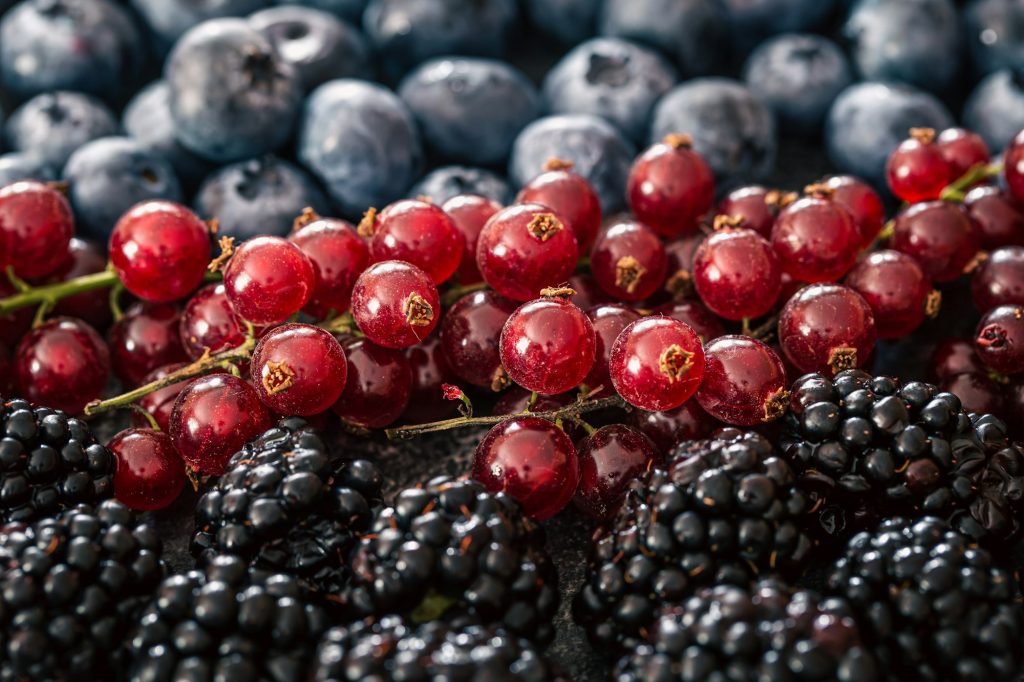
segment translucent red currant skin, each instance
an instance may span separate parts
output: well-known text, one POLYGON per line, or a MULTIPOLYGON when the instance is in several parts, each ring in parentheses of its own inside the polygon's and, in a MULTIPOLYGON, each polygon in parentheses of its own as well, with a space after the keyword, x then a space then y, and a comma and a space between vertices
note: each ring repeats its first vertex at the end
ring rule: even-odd
POLYGON ((312 261, 294 244, 279 237, 261 236, 245 242, 237 248, 224 269, 224 283, 226 295, 236 313, 243 319, 255 325, 277 324, 286 320, 305 306, 311 297, 316 283, 316 275, 312 261))
POLYGON ((179 335, 187 355, 192 359, 198 359, 208 350, 212 353, 239 346, 245 339, 245 327, 227 299, 224 285, 219 283, 208 285, 198 290, 188 301, 181 315, 179 326, 179 335))
POLYGON ((844 284, 860 294, 871 308, 879 338, 894 339, 908 335, 922 324, 927 314, 934 317, 938 312, 939 294, 933 290, 930 282, 917 262, 903 253, 892 250, 882 250, 871 253, 857 263, 847 276, 844 284))
POLYGON ((703 343, 725 334, 725 330, 720 320, 700 302, 691 300, 684 300, 668 303, 661 306, 652 311, 656 314, 676 319, 686 324, 694 330, 703 343))
MULTIPOLYGON (((139 400, 139 406, 146 410, 155 420, 160 429, 165 432, 169 431, 170 418, 176 398, 186 386, 188 382, 178 382, 148 394, 139 400)), ((144 385, 163 378, 169 374, 184 367, 186 363, 181 362, 171 364, 155 369, 143 378, 139 385, 144 385)), ((132 414, 132 425, 141 428, 149 427, 149 423, 145 416, 134 410, 132 414)))
POLYGON ((569 437, 552 422, 536 417, 516 417, 495 425, 479 444, 474 457, 472 476, 492 492, 504 492, 517 501, 526 515, 539 521, 551 518, 565 507, 573 497, 579 480, 579 464, 576 451, 569 437))
POLYGON ((354 338, 341 342, 347 359, 347 378, 344 391, 332 409, 341 418, 349 423, 369 428, 381 428, 389 425, 399 418, 407 406, 412 386, 412 371, 406 357, 401 351, 379 346, 364 338, 354 338))
POLYGON ((789 402, 786 373, 781 359, 771 348, 759 341, 746 336, 730 335, 711 340, 705 347, 705 368, 704 379, 696 397, 701 407, 712 417, 727 424, 749 426, 772 421, 783 415, 789 402))
POLYGON ((580 443, 578 449, 580 477, 573 501, 574 505, 588 516, 601 520, 610 518, 617 510, 630 483, 662 457, 655 444, 639 430, 623 424, 615 424, 599 428, 580 443))
POLYGON ((631 414, 631 423, 653 441, 662 453, 668 453, 679 444, 685 441, 705 438, 712 433, 717 422, 704 411, 696 400, 690 400, 672 410, 653 412, 642 410, 633 410, 631 414))
POLYGON ((307 324, 285 324, 271 330, 259 340, 254 350, 250 366, 252 382, 262 402, 278 414, 308 416, 325 412, 339 399, 345 386, 347 375, 347 361, 341 345, 332 334, 321 328, 307 324))
POLYGON ((778 325, 778 336, 781 348, 788 359, 802 372, 819 372, 830 376, 841 371, 863 366, 872 354, 877 336, 876 326, 871 308, 861 295, 847 286, 820 284, 804 288, 789 300, 781 312, 778 325))
POLYGON ((962 207, 954 203, 942 201, 933 201, 913 205, 897 215, 890 247, 908 255, 917 260, 933 282, 947 282, 957 279, 976 255, 978 248, 978 235, 970 218, 962 207))
POLYGON ((932 355, 930 365, 932 376, 939 381, 947 379, 959 374, 974 373, 983 373, 987 370, 976 353, 971 339, 955 338, 947 338, 938 344, 932 355))
POLYGON ((369 248, 365 241, 356 234, 355 229, 350 223, 339 219, 325 219, 321 218, 302 227, 288 237, 312 262, 316 274, 313 292, 304 310, 316 319, 326 319, 332 310, 336 315, 349 310, 352 287, 356 280, 369 264, 370 260, 369 248))
POLYGON ((693 277, 696 290, 702 301, 712 312, 726 319, 735 321, 763 316, 774 307, 781 289, 781 270, 771 245, 760 235, 752 230, 724 228, 707 237, 694 254, 693 277))
POLYGON ((556 410, 572 404, 576 399, 576 392, 569 392, 557 395, 545 395, 537 394, 535 399, 532 392, 517 386, 513 386, 504 392, 495 404, 492 414, 499 415, 512 415, 527 411, 536 413, 556 410))
POLYGON ((449 310, 442 321, 440 333, 441 346, 449 367, 458 379, 471 385, 498 391, 507 387, 510 381, 501 365, 499 342, 501 332, 507 320, 518 307, 516 303, 489 289, 468 294, 459 299, 449 310))
POLYGON ((1019 202, 1024 202, 1024 131, 1020 132, 1004 152, 1003 162, 1004 166, 1004 176, 1009 193, 1019 202))
POLYGON ((910 137, 902 142, 890 155, 886 167, 887 183, 894 196, 906 202, 913 203, 937 199, 945 187, 954 179, 949 165, 937 145, 929 138, 910 137))
POLYGON ((74 231, 72 211, 68 202, 60 192, 43 183, 32 181, 21 181, 0 188, 0 266, 12 265, 17 276, 26 279, 45 277, 58 269, 65 260, 68 246, 74 231))
POLYGON ((848 211, 833 200, 823 197, 812 196, 799 199, 782 210, 772 230, 771 243, 782 269, 795 279, 807 283, 838 281, 853 266, 861 244, 861 235, 859 229, 848 211))
POLYGON ((670 242, 665 246, 667 258, 667 275, 664 287, 665 292, 672 298, 676 300, 692 297, 695 292, 692 275, 693 254, 703 241, 705 236, 701 231, 670 242))
POLYGON ((108 447, 115 456, 116 466, 113 482, 115 497, 127 506, 138 511, 150 511, 164 509, 176 500, 184 486, 186 479, 184 462, 175 450, 170 437, 165 433, 147 429, 132 428, 120 432, 108 443, 108 447))
POLYGON ((376 344, 390 348, 405 348, 415 345, 430 335, 440 321, 441 309, 437 288, 427 273, 414 265, 403 261, 384 261, 371 266, 360 275, 352 290, 352 314, 361 331, 376 344))
POLYGON ((142 299, 155 302, 174 301, 185 297, 201 284, 210 260, 210 241, 208 227, 189 209, 177 203, 166 201, 147 201, 134 206, 119 219, 110 238, 109 248, 111 264, 127 290, 142 299))
POLYGON ((526 389, 548 395, 562 393, 579 386, 594 364, 596 352, 596 338, 593 326, 585 313, 569 301, 556 297, 538 299, 522 305, 508 318, 501 332, 499 347, 501 362, 510 379, 526 389))
POLYGON ((972 296, 978 310, 985 311, 998 306, 1008 304, 1024 305, 1024 246, 1012 246, 993 250, 984 262, 980 265, 971 278, 972 296))
POLYGON ((832 193, 832 200, 847 210, 858 227, 861 237, 861 247, 868 247, 878 235, 885 222, 885 208, 879 195, 869 184, 855 177, 846 175, 828 177, 824 183, 832 193))
POLYGON ((567 286, 575 291, 571 299, 572 302, 583 310, 587 310, 599 304, 606 303, 611 303, 612 299, 600 289, 590 274, 578 273, 569 278, 567 286))
POLYGON ((373 236, 370 242, 370 253, 374 262, 397 260, 408 262, 420 268, 438 285, 448 280, 458 268, 462 258, 466 242, 448 214, 439 207, 427 202, 418 200, 401 200, 388 206, 376 217, 373 236))
POLYGON ((609 361, 609 371, 614 388, 627 403, 645 410, 658 411, 676 408, 692 397, 699 387, 704 373, 704 353, 701 340, 693 329, 678 320, 660 316, 651 316, 632 323, 621 332, 613 344, 609 361))
POLYGON ((666 277, 667 257, 664 245, 656 232, 642 223, 634 221, 621 221, 610 225, 599 233, 591 252, 591 271, 595 280, 601 289, 610 296, 621 301, 640 301, 646 299, 662 287, 666 277))
POLYGON ((767 201, 772 195, 771 191, 762 186, 752 185, 738 188, 732 191, 719 203, 717 214, 729 216, 738 220, 741 227, 752 230, 756 232, 767 239, 770 235, 777 213, 777 206, 767 201))
POLYGON ((665 237, 676 237, 696 230, 702 217, 709 211, 714 201, 715 186, 713 173, 701 156, 691 149, 683 137, 673 135, 647 149, 633 164, 627 182, 627 198, 634 214, 640 221, 650 226, 665 237))
POLYGON ((179 332, 179 310, 171 304, 142 302, 131 306, 120 320, 113 325, 107 338, 114 372, 128 386, 137 386, 147 374, 161 366, 186 360, 187 356, 181 342, 179 332))
POLYGON ((591 369, 582 382, 592 390, 602 387, 606 395, 610 393, 612 387, 608 364, 613 343, 623 329, 633 322, 640 319, 640 314, 634 310, 625 306, 617 304, 602 304, 591 309, 586 313, 594 328, 596 342, 595 355, 595 360, 591 369))
POLYGON ((503 296, 516 301, 525 302, 537 297, 542 289, 564 283, 575 270, 578 252, 576 239, 572 230, 567 228, 563 219, 546 207, 538 204, 519 204, 502 209, 487 222, 479 237, 476 258, 478 268, 485 282, 503 296))
POLYGON ((960 128, 949 128, 941 132, 936 141, 936 145, 949 167, 951 181, 960 178, 977 165, 990 163, 991 154, 982 137, 976 133, 960 128))
POLYGON ((940 385, 941 390, 951 392, 960 399, 963 409, 969 413, 1003 415, 1004 403, 1001 385, 983 373, 966 373, 952 376, 942 381, 940 385))
POLYGON ((1007 246, 1024 244, 1024 207, 995 186, 980 186, 967 193, 963 203, 975 225, 982 248, 989 250, 1007 246))
MULTIPOLYGON (((109 292, 104 289, 72 295, 60 300, 52 311, 54 315, 61 316, 76 317, 85 321, 98 330, 106 330, 113 320, 109 302, 109 292)), ((67 281, 82 276, 101 272, 106 269, 107 261, 105 251, 94 243, 74 238, 69 242, 67 259, 63 265, 47 279, 52 282, 67 281)))
POLYGON ((87 403, 99 397, 107 382, 110 371, 110 356, 106 345, 97 332, 84 322, 73 318, 53 318, 28 332, 21 340, 15 352, 14 365, 17 385, 23 397, 37 404, 62 410, 70 415, 80 414, 87 403))
POLYGON ((986 366, 1004 375, 1011 375, 1024 371, 1024 307, 1015 305, 1003 305, 988 311, 983 315, 976 329, 974 344, 977 355, 986 366))
POLYGON ((516 199, 517 204, 538 204, 547 207, 562 219, 575 236, 580 255, 588 253, 600 228, 602 215, 598 195, 588 181, 576 173, 566 169, 559 169, 545 172, 528 182, 521 190, 516 199))
POLYGON ((465 246, 457 272, 460 285, 468 285, 483 281, 476 264, 477 245, 481 231, 488 220, 502 208, 501 204, 491 199, 477 195, 458 195, 451 198, 442 205, 442 210, 448 214, 463 237, 465 246))
POLYGON ((416 424, 431 422, 458 416, 459 401, 445 400, 441 384, 453 382, 452 374, 442 350, 439 334, 434 334, 420 344, 407 349, 406 354, 412 374, 412 382, 409 400, 401 420, 416 424))

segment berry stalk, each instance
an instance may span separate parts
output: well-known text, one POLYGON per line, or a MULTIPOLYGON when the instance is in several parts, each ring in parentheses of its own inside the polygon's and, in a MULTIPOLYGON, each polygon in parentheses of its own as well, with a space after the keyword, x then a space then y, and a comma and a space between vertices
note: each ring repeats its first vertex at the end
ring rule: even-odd
POLYGON ((1003 165, 999 162, 989 164, 979 164, 973 167, 962 176, 942 190, 939 199, 958 203, 963 201, 970 188, 977 183, 988 180, 997 176, 1003 171, 1003 165))
POLYGON ((25 307, 36 307, 44 304, 51 308, 62 299, 81 293, 113 287, 119 282, 117 275, 111 269, 100 272, 83 276, 62 282, 36 287, 29 287, 18 281, 12 280, 19 292, 0 300, 0 315, 5 315, 25 307))

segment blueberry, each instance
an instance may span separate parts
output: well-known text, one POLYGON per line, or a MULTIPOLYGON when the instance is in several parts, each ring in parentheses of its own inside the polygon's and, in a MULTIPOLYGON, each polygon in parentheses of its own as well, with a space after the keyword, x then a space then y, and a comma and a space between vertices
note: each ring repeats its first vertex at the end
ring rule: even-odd
POLYGON ((275 150, 289 138, 301 103, 301 87, 292 67, 278 56, 270 42, 241 19, 216 19, 203 23, 188 31, 173 48, 165 67, 165 75, 170 88, 170 106, 179 141, 192 151, 211 160, 223 163, 252 157, 275 150))
POLYGON ((953 126, 953 118, 944 105, 935 97, 912 86, 892 83, 867 82, 852 85, 841 93, 831 107, 826 122, 826 145, 830 159, 840 171, 858 176, 872 183, 880 189, 885 187, 885 167, 888 156, 907 136, 911 127, 929 127, 940 130, 953 126))
POLYGON ((165 54, 184 33, 194 26, 211 19, 230 17, 243 17, 267 7, 272 4, 272 0, 131 0, 132 5, 149 28, 156 42, 157 53, 165 54))
POLYGON ((601 3, 591 0, 524 0, 524 8, 532 27, 555 39, 564 45, 577 45, 595 34, 597 18, 601 3))
POLYGON ((433 170, 422 178, 408 191, 407 196, 413 198, 420 196, 429 197, 433 203, 440 205, 455 196, 463 194, 473 194, 487 197, 503 204, 509 204, 512 199, 511 190, 506 181, 495 173, 484 169, 464 166, 445 166, 433 170))
POLYGON ((447 58, 428 61, 411 72, 401 83, 398 93, 417 121, 426 146, 442 159, 480 165, 505 164, 514 139, 523 128, 541 114, 541 103, 537 91, 525 76, 515 68, 495 60, 471 58, 447 58))
POLYGON ((63 171, 63 180, 69 184, 69 198, 75 213, 78 226, 90 237, 106 239, 120 216, 129 208, 138 202, 151 199, 182 200, 181 190, 171 165, 159 154, 145 147, 137 141, 126 137, 104 137, 87 143, 72 154, 63 171))
POLYGON ((359 22, 367 4, 368 0, 291 0, 290 4, 306 6, 332 13, 342 19, 354 23, 359 22))
POLYGON ((782 34, 760 45, 749 57, 744 69, 744 79, 751 91, 765 102, 774 113, 782 129, 792 132, 804 132, 815 136, 819 133, 832 102, 852 81, 851 69, 843 52, 836 44, 823 37, 807 34, 782 34))
POLYGON ((599 22, 599 34, 629 39, 657 48, 674 59, 685 76, 701 76, 720 70, 726 59, 730 26, 728 10, 722 0, 606 0, 599 22))
POLYGON ((856 0, 843 27, 843 34, 849 42, 853 62, 863 79, 904 82, 934 93, 942 93, 948 90, 957 77, 961 60, 961 40, 958 14, 952 0, 856 0))
POLYGON ((195 208, 201 216, 219 220, 220 233, 244 240, 262 234, 287 235, 304 208, 309 206, 322 215, 330 212, 328 201, 314 181, 303 171, 291 164, 271 156, 267 156, 233 164, 217 170, 205 180, 196 195, 195 208))
POLYGON ((20 97, 29 97, 46 91, 73 90, 100 96, 108 100, 116 99, 126 88, 136 83, 144 63, 144 50, 139 33, 128 13, 120 6, 107 0, 25 0, 6 12, 0 22, 0 72, 5 89, 20 97))
POLYGON ((965 34, 975 71, 979 76, 1004 68, 1020 68, 1024 63, 1024 3, 1013 0, 972 0, 962 11, 965 34))
POLYGON ((676 83, 678 74, 671 64, 654 51, 625 40, 614 38, 595 38, 574 48, 548 72, 543 85, 543 94, 550 113, 571 113, 592 114, 604 118, 617 126, 634 142, 641 143, 645 140, 651 112, 658 99, 676 83))
POLYGON ((966 102, 963 114, 963 120, 966 127, 981 135, 991 150, 998 152, 1004 149, 1024 127, 1024 63, 1019 71, 1006 69, 992 73, 979 83, 966 102))
POLYGON ((546 162, 553 157, 572 162, 574 171, 589 181, 599 196, 603 212, 608 215, 623 207, 626 180, 636 151, 633 145, 613 126, 604 120, 590 115, 557 115, 539 119, 524 129, 515 142, 509 164, 509 180, 515 187, 520 187, 542 172, 546 162))
POLYGON ((56 179, 56 173, 53 168, 43 165, 36 155, 20 152, 13 152, 0 155, 0 186, 4 186, 20 180, 27 180, 50 181, 56 179))
POLYGON ((118 134, 119 130, 118 122, 108 107, 99 100, 89 95, 65 91, 40 94, 26 102, 14 112, 6 124, 4 131, 8 147, 12 150, 29 153, 35 156, 41 165, 62 169, 71 153, 85 143, 96 138, 118 134))
POLYGON ((271 42, 283 60, 292 65, 303 87, 310 90, 329 80, 348 77, 368 79, 372 78, 368 48, 360 32, 349 24, 324 11, 300 6, 283 6, 266 9, 249 17, 250 24, 271 42))
POLYGON ((694 149, 703 156, 715 174, 717 189, 726 190, 741 184, 764 179, 773 171, 776 157, 776 134, 774 120, 768 107, 741 83, 723 78, 704 78, 690 81, 677 87, 664 96, 655 109, 649 140, 653 143, 661 140, 669 133, 685 133, 693 138, 694 149))
POLYGON ((371 44, 382 58, 384 71, 392 78, 398 78, 413 67, 433 57, 459 55, 498 57, 505 55, 509 35, 517 20, 518 13, 516 0, 370 0, 363 15, 363 30, 371 44))
POLYGON ((384 87, 356 80, 335 80, 319 86, 307 100, 300 128, 297 153, 299 160, 323 182, 338 207, 346 217, 357 217, 370 206, 381 207, 402 196, 420 174, 423 163, 422 147, 412 116, 400 99, 384 87))
POLYGON ((844 0, 724 0, 729 10, 732 23, 734 44, 740 53, 747 53, 768 38, 782 33, 806 31, 820 27, 844 0))

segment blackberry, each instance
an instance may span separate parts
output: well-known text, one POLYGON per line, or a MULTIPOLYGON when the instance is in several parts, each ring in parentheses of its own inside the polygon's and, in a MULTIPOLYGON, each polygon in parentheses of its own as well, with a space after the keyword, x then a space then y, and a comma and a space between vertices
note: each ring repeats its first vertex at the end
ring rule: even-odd
POLYGON ((501 624, 512 633, 545 643, 553 638, 552 620, 558 605, 557 578, 554 567, 544 548, 541 530, 525 519, 516 503, 504 493, 489 493, 476 481, 435 478, 424 486, 400 491, 393 505, 381 510, 351 556, 353 575, 351 588, 340 599, 355 618, 392 614, 405 615, 414 623, 443 619, 458 627, 465 624, 501 624))
POLYGON ((192 541, 192 551, 202 564, 223 553, 240 556, 259 569, 291 574, 302 579, 306 587, 326 594, 343 590, 348 584, 350 573, 345 558, 355 545, 357 532, 365 531, 371 524, 373 507, 380 503, 382 478, 375 464, 366 460, 347 460, 331 456, 319 435, 304 420, 293 418, 283 420, 235 454, 215 486, 201 497, 196 509, 196 529, 192 541))
POLYGON ((108 449, 98 443, 85 423, 58 410, 42 407, 33 408, 27 401, 17 399, 0 403, 0 521, 5 522, 21 522, 54 515, 58 511, 80 504, 93 504, 112 497, 115 459, 108 449))
POLYGON ((130 679, 148 682, 179 680, 230 680, 234 682, 269 680, 280 682, 305 680, 312 657, 311 641, 316 641, 328 624, 321 608, 305 601, 300 583, 290 576, 251 570, 240 557, 222 555, 211 560, 205 569, 169 577, 161 583, 144 611, 130 641, 131 656, 130 679))
POLYGON ((899 518, 885 520, 875 532, 862 532, 851 539, 843 556, 834 564, 828 578, 830 590, 848 599, 859 622, 865 642, 876 655, 889 680, 1016 680, 1022 671, 1022 637, 1024 633, 1024 613, 1016 583, 1009 572, 994 565, 990 554, 940 518, 926 517, 916 521, 899 518))
POLYGON ((460 628, 438 621, 415 626, 396 616, 389 616, 379 620, 358 621, 348 626, 333 628, 326 633, 318 647, 313 679, 319 682, 336 682, 371 680, 424 680, 510 682, 544 682, 563 679, 530 640, 513 636, 500 628, 471 625, 460 628))
POLYGON ((727 585, 703 588, 682 603, 662 610, 646 641, 618 661, 614 678, 619 682, 670 682, 688 680, 834 680, 845 682, 873 682, 878 679, 877 665, 870 652, 863 644, 849 605, 837 598, 823 599, 813 592, 793 590, 776 581, 763 581, 748 589, 727 585))
POLYGON ((813 548, 810 539, 799 530, 799 519, 807 510, 807 499, 794 487, 795 477, 786 462, 774 454, 771 444, 759 434, 724 428, 711 440, 686 443, 673 453, 666 468, 653 468, 630 484, 617 516, 594 534, 587 578, 573 605, 577 621, 587 627, 590 638, 603 647, 634 646, 639 635, 652 625, 658 607, 666 603, 678 603, 704 584, 748 585, 762 573, 799 574, 813 548))
POLYGON ((83 505, 28 525, 12 524, 0 531, 0 649, 0 680, 112 679, 119 672, 124 661, 123 641, 163 574, 159 540, 154 528, 137 523, 131 511, 119 502, 105 501, 95 508, 83 505))
POLYGON ((1006 538, 1018 531, 1024 481, 1024 451, 1008 440, 1006 426, 995 417, 965 414, 957 397, 920 381, 902 383, 887 377, 873 377, 861 370, 848 370, 830 380, 819 374, 804 375, 793 386, 790 410, 783 421, 780 445, 800 475, 800 485, 814 501, 813 529, 817 536, 842 540, 859 531, 873 527, 880 519, 898 515, 917 517, 927 514, 947 518, 960 530, 977 539, 987 536, 1006 538))

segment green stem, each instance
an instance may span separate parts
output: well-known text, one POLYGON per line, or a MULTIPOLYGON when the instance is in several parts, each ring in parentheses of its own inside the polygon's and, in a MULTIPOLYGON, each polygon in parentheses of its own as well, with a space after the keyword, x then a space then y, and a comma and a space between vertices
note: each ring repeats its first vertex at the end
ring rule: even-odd
POLYGON ((999 162, 990 164, 978 164, 969 169, 965 174, 945 188, 940 195, 940 199, 958 203, 962 202, 970 188, 975 184, 989 179, 1002 173, 1003 167, 999 162))
POLYGON ((477 283, 453 287, 444 293, 441 299, 442 306, 446 308, 452 305, 467 294, 482 290, 487 288, 487 284, 484 282, 477 283))
POLYGON ((111 270, 104 271, 49 285, 24 289, 6 298, 0 299, 0 316, 8 314, 16 310, 26 307, 37 307, 44 302, 54 307, 61 299, 81 293, 112 287, 119 282, 117 275, 111 270))

